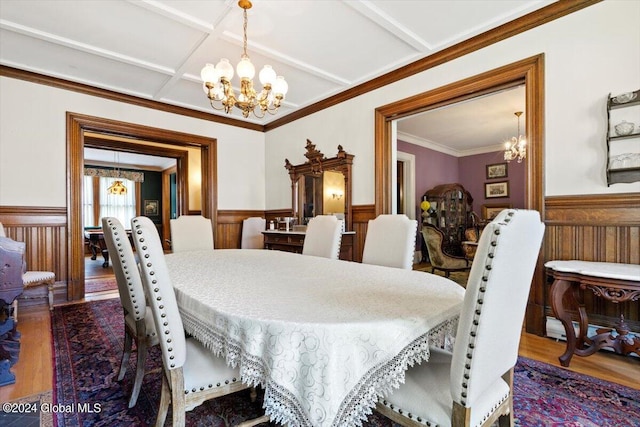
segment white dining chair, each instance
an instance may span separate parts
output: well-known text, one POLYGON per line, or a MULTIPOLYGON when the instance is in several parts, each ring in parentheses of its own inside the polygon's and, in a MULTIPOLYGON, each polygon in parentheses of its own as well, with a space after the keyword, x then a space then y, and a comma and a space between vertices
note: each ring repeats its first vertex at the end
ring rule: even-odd
POLYGON ((212 351, 206 348, 193 338, 186 338, 172 283, 164 256, 162 245, 156 227, 148 217, 137 217, 132 220, 132 231, 135 247, 140 260, 140 268, 142 280, 153 317, 156 329, 160 336, 160 346, 162 354, 163 374, 162 388, 156 426, 164 425, 170 402, 172 406, 172 426, 185 426, 185 412, 189 411, 210 399, 242 390, 250 387, 241 382, 238 369, 229 367, 223 358, 215 356, 212 351))
POLYGON ((323 257, 331 259, 338 259, 339 257, 342 232, 342 221, 333 215, 319 215, 312 218, 307 225, 302 253, 304 255, 323 257))
POLYGON ((404 383, 377 404, 377 411, 404 426, 429 425, 450 426, 490 426, 497 420, 500 426, 513 426, 513 370, 516 363, 523 319, 530 288, 545 228, 537 211, 504 210, 483 231, 469 277, 459 321, 453 352, 431 348, 429 360, 408 369, 404 383))
POLYGON ((241 242, 241 249, 264 249, 264 236, 262 233, 266 227, 266 219, 258 217, 251 217, 243 220, 241 242))
POLYGON ((392 215, 380 215, 373 220, 369 220, 366 235, 362 259, 362 263, 407 269, 412 269, 415 249, 417 222, 416 220, 411 220, 405 215, 392 215))
POLYGON ((171 242, 171 248, 173 253, 192 250, 214 250, 214 241, 211 220, 199 215, 181 215, 179 218, 170 220, 171 242))
POLYGON ((152 314, 147 305, 140 275, 132 247, 125 229, 118 219, 113 217, 102 217, 102 226, 105 242, 109 252, 123 310, 125 330, 125 341, 117 381, 123 381, 132 349, 132 340, 136 343, 137 354, 136 371, 130 398, 128 404, 129 408, 135 406, 142 384, 145 372, 145 367, 148 349, 160 343, 153 320, 152 314))

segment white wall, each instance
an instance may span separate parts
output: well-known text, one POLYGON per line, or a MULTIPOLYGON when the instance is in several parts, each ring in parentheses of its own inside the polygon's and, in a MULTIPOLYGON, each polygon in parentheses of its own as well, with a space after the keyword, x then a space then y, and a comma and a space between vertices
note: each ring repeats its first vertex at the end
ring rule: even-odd
POLYGON ((0 76, 0 205, 66 207, 66 142, 65 115, 66 111, 218 138, 218 209, 244 209, 253 210, 290 208, 290 182, 284 163, 285 157, 295 164, 304 162, 306 139, 311 139, 328 158, 336 155, 338 143, 348 152, 355 155, 353 171, 353 204, 374 204, 374 108, 541 53, 545 53, 545 140, 545 195, 607 194, 640 191, 640 183, 606 186, 605 173, 606 95, 640 89, 640 26, 628 23, 640 15, 640 2, 608 0, 463 57, 278 128, 266 134, 107 100, 0 76))
POLYGON ((353 204, 374 204, 374 112, 375 108, 541 53, 545 53, 545 196, 640 192, 640 183, 607 185, 605 176, 606 150, 606 98, 609 93, 616 94, 640 89, 640 28, 631 17, 640 17, 640 2, 609 0, 587 8, 473 53, 275 129, 266 134, 267 209, 289 208, 291 195, 281 190, 289 186, 289 178, 283 166, 285 157, 295 164, 302 163, 306 139, 310 138, 327 157, 335 156, 337 144, 341 144, 347 152, 355 155, 353 171, 353 204))
POLYGON ((263 133, 140 107, 0 76, 0 184, 0 205, 25 206, 66 207, 66 111, 215 138, 218 142, 218 209, 230 209, 265 210, 265 149, 263 133))

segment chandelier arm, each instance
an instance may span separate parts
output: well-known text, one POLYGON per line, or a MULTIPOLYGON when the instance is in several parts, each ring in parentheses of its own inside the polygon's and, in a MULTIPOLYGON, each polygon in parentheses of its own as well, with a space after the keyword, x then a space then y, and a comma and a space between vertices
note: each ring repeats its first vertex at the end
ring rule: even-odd
POLYGON ((223 111, 225 109, 222 106, 218 107, 217 108, 214 104, 214 102, 220 102, 222 101, 217 101, 213 99, 210 99, 210 101, 211 107, 215 110, 219 111, 223 111))

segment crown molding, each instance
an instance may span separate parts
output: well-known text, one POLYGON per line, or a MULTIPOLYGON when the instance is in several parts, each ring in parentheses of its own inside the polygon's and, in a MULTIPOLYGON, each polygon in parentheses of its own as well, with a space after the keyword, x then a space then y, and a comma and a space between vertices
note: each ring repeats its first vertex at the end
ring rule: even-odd
POLYGON ((603 0, 567 0, 556 2, 476 36, 366 82, 283 116, 265 125, 247 122, 232 118, 164 103, 96 87, 34 72, 22 70, 4 65, 0 65, 0 76, 8 77, 68 90, 116 101, 190 117, 246 129, 266 132, 340 103, 445 63, 536 27, 598 3, 603 0))

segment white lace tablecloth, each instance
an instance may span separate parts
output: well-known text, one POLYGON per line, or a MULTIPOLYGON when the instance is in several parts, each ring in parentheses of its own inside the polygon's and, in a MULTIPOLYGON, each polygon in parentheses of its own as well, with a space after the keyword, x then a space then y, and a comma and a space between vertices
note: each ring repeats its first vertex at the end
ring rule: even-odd
POLYGON ((403 382, 406 367, 429 358, 429 345, 453 345, 450 341, 455 332, 464 289, 449 279, 425 273, 267 250, 216 250, 186 252, 167 255, 167 261, 186 331, 234 366, 239 366, 243 381, 252 385, 261 385, 265 390, 264 408, 273 421, 294 426, 359 426, 380 398, 403 382))

